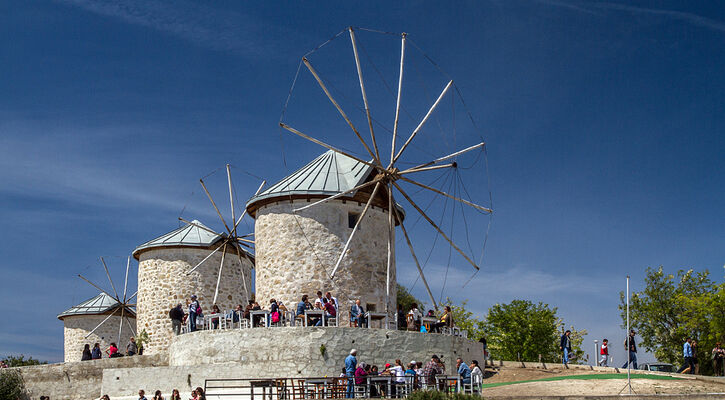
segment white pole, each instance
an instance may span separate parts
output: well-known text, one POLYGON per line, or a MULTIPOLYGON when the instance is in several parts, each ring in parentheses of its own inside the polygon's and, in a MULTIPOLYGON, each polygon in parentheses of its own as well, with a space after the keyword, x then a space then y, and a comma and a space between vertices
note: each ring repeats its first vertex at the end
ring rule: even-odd
POLYGON ((632 392, 631 383, 630 369, 631 371, 630 342, 631 338, 630 331, 629 303, 629 283, 630 277, 628 274, 626 283, 627 299, 627 311, 626 315, 627 319, 627 354, 626 352, 627 360, 627 375, 629 390, 629 394, 633 393, 632 392))
POLYGON ((594 362, 593 366, 599 366, 598 354, 598 340, 595 339, 594 342, 595 347, 594 348, 594 352, 593 356, 594 362))

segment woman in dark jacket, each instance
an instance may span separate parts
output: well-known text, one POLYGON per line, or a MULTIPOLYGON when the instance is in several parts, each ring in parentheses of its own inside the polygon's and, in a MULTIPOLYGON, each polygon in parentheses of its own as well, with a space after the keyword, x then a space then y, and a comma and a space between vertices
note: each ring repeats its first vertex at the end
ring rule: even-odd
POLYGON ((90 351, 90 346, 89 344, 85 344, 82 354, 82 356, 81 361, 92 360, 91 349, 90 351))
POLYGON ((91 351, 91 355, 92 359, 101 359, 102 357, 102 352, 99 343, 95 343, 94 346, 91 351))

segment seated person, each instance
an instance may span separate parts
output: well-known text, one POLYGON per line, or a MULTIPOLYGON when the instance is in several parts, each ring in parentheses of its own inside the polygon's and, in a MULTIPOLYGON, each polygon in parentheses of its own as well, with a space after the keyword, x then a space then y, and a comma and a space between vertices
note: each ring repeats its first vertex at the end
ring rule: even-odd
POLYGON ((445 310, 439 321, 432 325, 432 330, 440 333, 440 328, 443 327, 452 328, 453 324, 452 316, 451 315, 452 311, 450 306, 445 306, 445 310))
MULTIPOLYGON (((333 302, 325 298, 323 298, 322 307, 325 312, 325 313, 324 317, 326 324, 329 318, 336 318, 336 315, 337 311, 334 306, 333 302)), ((322 319, 319 319, 315 325, 316 326, 321 326, 322 324, 322 319)))

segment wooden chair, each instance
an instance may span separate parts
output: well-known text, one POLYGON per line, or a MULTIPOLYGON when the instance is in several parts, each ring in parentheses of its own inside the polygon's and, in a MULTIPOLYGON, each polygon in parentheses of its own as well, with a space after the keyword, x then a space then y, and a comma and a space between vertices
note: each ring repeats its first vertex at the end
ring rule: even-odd
POLYGON ((277 400, 285 400, 289 399, 289 392, 287 384, 287 379, 275 379, 275 383, 277 394, 277 400))
POLYGON ((293 400, 297 400, 306 399, 305 386, 305 380, 303 379, 297 379, 296 382, 293 378, 292 381, 292 398, 293 400))

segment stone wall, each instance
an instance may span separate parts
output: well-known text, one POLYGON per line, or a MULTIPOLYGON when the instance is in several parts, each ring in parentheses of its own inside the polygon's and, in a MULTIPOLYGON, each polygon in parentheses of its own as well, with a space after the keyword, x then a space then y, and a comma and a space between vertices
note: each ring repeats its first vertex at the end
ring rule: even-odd
POLYGON ((132 396, 140 387, 148 392, 161 390, 165 396, 175 388, 180 390, 183 398, 193 388, 204 385, 205 379, 236 379, 288 377, 337 376, 351 348, 357 348, 359 361, 381 366, 398 358, 407 363, 412 360, 428 361, 433 353, 442 356, 448 367, 447 372, 454 373, 455 359, 460 356, 468 361, 472 359, 483 360, 482 346, 478 343, 464 338, 435 334, 377 329, 318 327, 259 328, 238 330, 196 332, 175 337, 169 348, 169 366, 139 369, 130 368, 108 369, 103 374, 103 391, 113 398, 121 396, 132 396), (326 350, 323 355, 319 349, 324 343, 326 350))
MULTIPOLYGON (((333 280, 328 278, 352 230, 348 222, 349 213, 361 213, 364 207, 361 203, 349 201, 332 201, 297 212, 297 218, 292 212, 292 208, 310 204, 305 200, 295 200, 268 204, 257 210, 255 226, 256 276, 256 298, 263 307, 273 298, 280 299, 289 305, 295 306, 303 294, 308 294, 312 302, 317 291, 331 291, 338 300, 343 316, 343 324, 348 319, 350 302, 358 298, 365 304, 372 303, 380 313, 385 311, 388 231, 388 212, 375 206, 369 209, 345 256, 333 280)), ((389 306, 391 314, 396 310, 396 283, 395 264, 391 269, 389 306)))
POLYGON ((141 356, 125 357, 87 361, 23 367, 13 369, 20 371, 26 386, 28 397, 32 399, 38 399, 41 395, 48 396, 53 400, 67 399, 72 400, 86 400, 101 397, 102 381, 105 369, 112 368, 132 368, 138 371, 143 371, 144 367, 154 367, 168 365, 167 356, 161 355, 151 356, 145 355, 141 356))
MULTIPOLYGON (((101 349, 105 352, 108 348, 111 342, 116 342, 120 350, 125 354, 126 345, 133 334, 129 328, 127 323, 124 322, 121 330, 121 340, 119 344, 118 339, 120 320, 120 310, 117 314, 111 317, 102 325, 86 338, 87 335, 107 317, 107 315, 86 315, 68 316, 63 318, 64 326, 64 361, 69 362, 80 361, 82 356, 82 351, 85 344, 89 344, 92 348, 95 343, 100 343, 101 349)), ((128 320, 133 328, 136 329, 136 319, 129 316, 128 320)))
MULTIPOLYGON (((139 257, 137 316, 139 330, 145 329, 149 336, 149 342, 145 347, 145 353, 150 354, 165 353, 173 334, 168 313, 171 307, 179 303, 186 305, 185 300, 193 294, 197 295, 204 313, 210 314, 223 251, 216 252, 191 274, 186 274, 213 250, 187 247, 184 248, 154 248, 143 251, 139 257)), ((217 303, 221 311, 231 310, 238 304, 245 304, 250 297, 246 290, 251 290, 252 280, 251 271, 252 263, 243 256, 241 265, 237 254, 227 252, 224 259, 217 303), (243 288, 245 279, 248 289, 243 288)))

